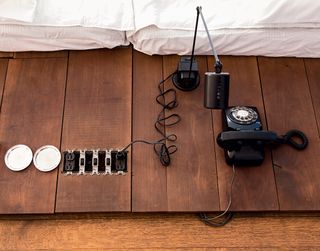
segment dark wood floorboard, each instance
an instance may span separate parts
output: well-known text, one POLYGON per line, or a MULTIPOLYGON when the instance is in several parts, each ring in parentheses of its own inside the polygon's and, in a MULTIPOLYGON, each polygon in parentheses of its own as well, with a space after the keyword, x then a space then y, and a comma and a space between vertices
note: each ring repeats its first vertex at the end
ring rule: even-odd
MULTIPOLYGON (((162 56, 150 56, 134 51, 133 56, 133 140, 142 139, 152 141, 156 141, 162 136, 154 129, 154 123, 158 115, 161 110, 161 106, 156 103, 155 98, 159 93, 158 86, 158 82, 163 78, 162 73, 162 56)), ((168 211, 167 192, 167 168, 161 165, 158 156, 154 153, 153 146, 142 144, 135 144, 132 149, 133 153, 132 162, 133 169, 132 184, 132 212, 168 211)))
POLYGON ((319 210, 320 206, 320 173, 318 169, 320 161, 320 147, 319 136, 311 97, 303 59, 291 58, 268 58, 260 57, 259 60, 260 73, 266 112, 269 129, 282 134, 286 133, 290 129, 298 129, 303 131, 309 137, 309 145, 307 149, 300 152, 288 146, 281 146, 273 151, 273 156, 275 175, 279 198, 280 210, 319 210))
POLYGON ((320 130, 320 83, 320 59, 304 59, 305 66, 311 95, 313 104, 313 107, 315 114, 317 122, 318 130, 318 134, 320 130))
POLYGON ((68 57, 68 51, 61 51, 43 52, 36 52, 32 51, 30 52, 18 52, 12 53, 13 58, 42 58, 59 57, 68 57))
POLYGON ((0 52, 0 58, 12 58, 14 54, 13 52, 0 52))
MULTIPOLYGON (((249 211, 278 210, 279 208, 270 151, 266 150, 265 160, 261 166, 257 167, 236 167, 236 173, 232 196, 232 203, 231 210, 238 211, 249 211)), ((230 91, 229 106, 242 105, 253 106, 257 107, 263 122, 264 127, 266 130, 266 125, 263 101, 260 84, 257 62, 255 57, 222 57, 222 61, 224 66, 223 70, 230 73, 230 91)), ((229 201, 230 184, 232 176, 232 168, 226 164, 223 151, 217 144, 216 152, 220 201, 222 209, 226 208, 229 201)), ((222 130, 221 111, 213 111, 213 119, 215 138, 222 130)), ((214 70, 213 57, 208 57, 208 63, 210 71, 214 70)))
MULTIPOLYGON (((8 64, 8 59, 0 59, 0 105, 2 102, 3 92, 5 83, 7 70, 8 64)), ((0 109, 1 111, 1 106, 0 109)))
MULTIPOLYGON (((41 146, 50 144, 59 147, 60 143, 64 95, 67 65, 67 60, 64 58, 46 58, 42 59, 28 59, 10 60, 8 68, 0 118, 0 128, 1 148, 0 157, 3 161, 6 152, 9 148, 17 144, 26 144, 34 151, 41 146)), ((57 170, 48 173, 40 172, 32 165, 26 169, 20 172, 14 172, 9 170, 2 160, 0 167, 0 213, 6 214, 11 213, 53 213, 54 209, 56 188, 57 170)))
MULTIPOLYGON (((120 49, 71 52, 69 57, 68 74, 62 140, 62 152, 71 149, 121 149, 131 141, 131 118, 132 96, 132 48, 118 48, 120 49)), ((59 171, 56 208, 56 212, 81 212, 104 211, 131 211, 131 166, 129 161, 128 173, 122 176, 110 175, 100 175, 66 176, 59 171)), ((127 158, 131 159, 130 152, 127 158)))
MULTIPOLYGON (((167 135, 173 134, 177 135, 177 139, 176 143, 178 150, 172 157, 172 162, 171 166, 167 168, 167 189, 168 211, 217 211, 220 209, 218 192, 214 140, 214 135, 212 125, 211 111, 203 107, 204 79, 204 74, 207 70, 207 58, 203 56, 198 58, 198 62, 201 79, 199 87, 195 90, 191 92, 185 92, 177 90, 177 94, 178 108, 166 112, 166 117, 176 113, 180 115, 181 121, 176 125, 166 127, 166 131, 167 135)), ((164 77, 168 76, 177 69, 177 64, 179 61, 179 56, 166 56, 163 63, 164 77)), ((173 86, 171 78, 167 84, 165 89, 172 88, 173 86)))
MULTIPOLYGON (((28 144, 34 151, 39 147, 46 144, 61 145, 61 150, 85 148, 122 148, 132 140, 140 139, 155 141, 162 136, 154 129, 154 123, 161 109, 154 99, 159 94, 158 85, 159 81, 177 69, 179 56, 148 56, 128 48, 107 50, 14 53, 15 59, 0 58, 0 95, 2 104, 0 118, 0 159, 11 146, 20 143, 28 144)), ((177 90, 178 106, 174 111, 166 111, 167 116, 176 111, 182 119, 179 124, 165 127, 167 134, 174 133, 178 136, 177 144, 178 150, 172 157, 171 167, 163 167, 151 146, 138 143, 129 148, 129 172, 124 176, 66 176, 61 173, 62 168, 48 173, 41 173, 32 166, 21 172, 8 171, 3 162, 0 166, 0 213, 107 212, 171 212, 220 211, 227 207, 232 168, 225 164, 224 153, 214 142, 221 129, 221 112, 204 109, 203 104, 204 72, 208 69, 213 70, 213 57, 199 56, 198 60, 202 79, 199 87, 194 92, 184 92, 177 90)), ((266 149, 266 157, 262 167, 236 168, 236 177, 233 189, 232 211, 277 211, 320 210, 320 173, 318 167, 320 160, 319 126, 320 122, 320 59, 234 57, 222 57, 225 71, 230 72, 230 105, 250 105, 258 107, 265 128, 283 134, 290 129, 299 129, 305 132, 311 141, 307 150, 299 152, 287 146, 281 146, 273 150, 266 149)), ((164 88, 173 87, 169 79, 164 88)))

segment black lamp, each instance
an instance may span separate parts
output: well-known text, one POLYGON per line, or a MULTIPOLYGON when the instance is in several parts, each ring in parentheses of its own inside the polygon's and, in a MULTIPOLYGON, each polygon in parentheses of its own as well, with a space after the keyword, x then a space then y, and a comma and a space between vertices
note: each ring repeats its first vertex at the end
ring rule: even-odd
POLYGON ((197 13, 195 29, 193 43, 192 52, 191 57, 187 56, 184 56, 180 59, 176 73, 173 75, 172 80, 174 86, 180 90, 185 91, 191 91, 195 89, 199 86, 200 80, 198 65, 197 61, 194 58, 194 54, 198 24, 199 16, 200 13, 197 7, 197 13))
POLYGON ((207 34, 208 39, 215 59, 215 72, 206 72, 205 75, 204 103, 204 106, 209 109, 224 109, 228 107, 229 91, 230 74, 226 72, 222 72, 222 64, 219 58, 215 49, 208 30, 206 22, 202 13, 202 7, 196 7, 197 15, 194 35, 192 53, 191 57, 181 57, 178 66, 177 72, 173 75, 172 80, 175 86, 179 89, 185 91, 191 91, 198 87, 200 80, 198 65, 194 58, 194 53, 198 26, 199 16, 200 15, 207 34))

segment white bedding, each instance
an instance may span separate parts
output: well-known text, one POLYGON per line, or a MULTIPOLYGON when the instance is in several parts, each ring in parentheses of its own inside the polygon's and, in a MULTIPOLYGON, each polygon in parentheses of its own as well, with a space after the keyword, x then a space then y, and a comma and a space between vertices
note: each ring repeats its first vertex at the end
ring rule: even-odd
MULTIPOLYGON (((130 44, 126 38, 125 30, 134 30, 134 22, 132 5, 131 1, 123 0, 112 1, 96 0, 32 0, 37 2, 36 6, 31 14, 31 9, 25 8, 25 13, 28 12, 31 19, 9 19, 0 14, 0 51, 48 51, 68 49, 75 49, 112 48, 118 46, 130 44)), ((17 9, 19 0, 11 0, 16 2, 17 9)), ((33 1, 31 0, 20 0, 23 1, 33 1)))
MULTIPOLYGON (((219 54, 230 55, 294 56, 301 57, 320 57, 320 1, 308 0, 266 0, 262 1, 252 0, 181 0, 177 1, 167 0, 120 0, 114 1, 92 0, 0 0, 0 51, 47 51, 69 49, 76 49, 111 48, 132 43, 135 49, 148 54, 191 54, 192 43, 196 12, 196 6, 202 6, 204 15, 207 21, 211 36, 219 54)), ((196 54, 211 54, 209 44, 200 19, 196 47, 196 54)))
POLYGON ((99 28, 74 26, 64 27, 55 27, 23 25, 16 25, 4 24, 0 26, 0 51, 52 51, 69 49, 74 50, 79 50, 101 48, 113 48, 117 46, 129 44, 125 36, 125 32, 99 28))
POLYGON ((4 23, 5 22, 10 23, 14 22, 18 23, 23 22, 32 22, 37 3, 37 0, 0 0, 0 23, 4 23))
MULTIPOLYGON (((182 0, 178 1, 150 0, 134 0, 135 23, 136 27, 135 31, 128 32, 128 39, 133 44, 135 49, 148 54, 191 54, 193 34, 195 24, 196 6, 201 5, 213 40, 219 54, 230 55, 254 55, 277 56, 320 57, 320 1, 306 0, 267 0, 263 1, 249 0, 202 0, 194 1, 182 0)), ((199 20, 199 29, 196 46, 196 54, 212 54, 209 45, 201 20, 199 20)))
POLYGON ((102 28, 120 31, 125 31, 134 29, 134 22, 132 2, 128 0, 117 0, 115 1, 105 0, 38 0, 38 2, 33 22, 33 25, 50 26, 78 26, 87 27, 102 28))

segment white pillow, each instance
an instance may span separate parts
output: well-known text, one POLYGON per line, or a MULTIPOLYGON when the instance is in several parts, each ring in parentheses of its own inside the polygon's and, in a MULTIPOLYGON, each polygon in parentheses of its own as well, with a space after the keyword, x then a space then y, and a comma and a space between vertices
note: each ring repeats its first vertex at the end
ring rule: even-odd
MULTIPOLYGON (((206 19, 209 29, 232 28, 267 28, 302 27, 307 28, 320 27, 320 1, 308 0, 266 0, 262 1, 252 0, 199 0, 195 1, 185 0, 174 1, 166 0, 133 0, 135 15, 135 20, 136 30, 152 25, 155 25, 162 29, 173 29, 194 30, 196 11, 196 6, 203 6, 202 11, 206 19)), ((201 22, 199 28, 203 30, 201 22)))
MULTIPOLYGON (((267 0, 263 1, 249 0, 202 0, 194 1, 182 0, 176 1, 154 0, 134 0, 135 20, 136 30, 127 32, 127 37, 137 50, 150 54, 178 54, 182 55, 191 54, 197 5, 203 6, 202 11, 207 22, 211 37, 219 54, 230 55, 247 55, 320 57, 320 14, 320 1, 306 0, 267 0)), ((200 18, 195 54, 212 54, 203 25, 200 18)))
POLYGON ((39 0, 34 19, 33 25, 54 26, 78 26, 87 27, 104 28, 121 31, 130 30, 134 29, 134 22, 132 2, 127 0, 118 0, 114 1, 104 0, 39 0))
POLYGON ((134 30, 134 23, 132 2, 127 0, 108 1, 104 0, 38 0, 38 1, 32 22, 28 23, 18 24, 14 22, 7 22, 0 24, 0 51, 27 51, 31 50, 40 51, 45 51, 69 49, 76 49, 111 48, 123 45, 128 45, 129 43, 126 37, 125 30, 134 30))
POLYGON ((32 22, 37 2, 37 0, 0 0, 0 22, 32 22))

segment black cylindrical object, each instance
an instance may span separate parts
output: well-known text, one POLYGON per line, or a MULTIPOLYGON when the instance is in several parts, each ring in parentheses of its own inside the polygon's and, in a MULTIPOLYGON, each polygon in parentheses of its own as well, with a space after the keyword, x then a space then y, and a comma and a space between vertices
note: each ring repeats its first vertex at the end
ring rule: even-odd
POLYGON ((228 107, 229 91, 229 85, 230 77, 229 73, 224 73, 206 72, 205 75, 205 86, 204 101, 204 105, 206 108, 213 109, 224 109, 228 107))

